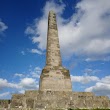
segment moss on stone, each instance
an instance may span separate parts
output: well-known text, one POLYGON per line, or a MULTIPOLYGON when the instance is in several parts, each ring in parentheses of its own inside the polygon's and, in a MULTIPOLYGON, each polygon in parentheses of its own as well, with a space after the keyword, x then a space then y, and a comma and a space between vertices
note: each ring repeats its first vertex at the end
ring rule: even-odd
POLYGON ((40 78, 42 79, 46 77, 49 77, 49 74, 44 74, 46 73, 42 74, 40 78))
POLYGON ((49 69, 44 69, 43 68, 42 73, 49 73, 49 69))
POLYGON ((34 99, 30 98, 29 98, 26 100, 27 106, 28 104, 27 108, 33 108, 34 106, 34 99))
POLYGON ((64 76, 64 78, 70 78, 69 70, 64 69, 62 70, 61 71, 64 76))
POLYGON ((55 70, 59 69, 59 66, 55 66, 53 67, 55 70))

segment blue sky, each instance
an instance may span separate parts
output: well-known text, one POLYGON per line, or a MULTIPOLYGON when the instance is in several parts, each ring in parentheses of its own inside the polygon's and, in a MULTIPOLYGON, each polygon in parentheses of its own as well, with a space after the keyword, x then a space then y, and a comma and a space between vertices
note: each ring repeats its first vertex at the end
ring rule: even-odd
POLYGON ((38 89, 39 79, 40 74, 42 69, 45 65, 46 44, 47 32, 48 14, 49 10, 53 10, 56 12, 57 16, 58 31, 60 43, 62 60, 64 66, 70 70, 71 78, 73 86, 73 91, 82 91, 93 92, 97 95, 105 95, 110 97, 110 22, 110 0, 103 1, 105 0, 21 0, 23 1, 15 0, 0 0, 0 99, 6 99, 11 98, 12 93, 24 93, 25 90, 38 89))

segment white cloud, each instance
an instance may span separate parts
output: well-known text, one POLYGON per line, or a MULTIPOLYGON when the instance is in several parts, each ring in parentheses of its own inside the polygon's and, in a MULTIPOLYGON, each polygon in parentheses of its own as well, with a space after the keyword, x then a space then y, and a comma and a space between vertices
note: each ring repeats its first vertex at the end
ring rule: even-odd
POLYGON ((15 73, 14 76, 17 77, 23 77, 24 75, 19 73, 15 73))
POLYGON ((0 94, 0 98, 3 98, 10 95, 10 93, 9 92, 5 92, 0 94))
POLYGON ((51 10, 55 10, 56 13, 60 16, 63 11, 65 6, 62 4, 61 6, 57 4, 56 4, 52 1, 48 1, 50 2, 46 2, 46 4, 44 8, 43 9, 43 16, 39 19, 35 19, 34 21, 34 25, 30 26, 28 26, 25 32, 25 33, 30 35, 31 33, 32 37, 32 42, 35 43, 39 43, 38 46, 38 48, 41 48, 39 49, 44 50, 46 48, 47 34, 47 28, 48 20, 47 22, 48 16, 48 12, 51 10))
POLYGON ((86 92, 93 92, 98 95, 105 95, 110 97, 110 76, 106 76, 103 78, 95 84, 95 85, 85 89, 86 92))
POLYGON ((34 25, 32 26, 27 27, 26 33, 32 35, 32 42, 34 43, 38 43, 38 48, 44 50, 46 47, 47 27, 47 17, 48 13, 51 9, 55 11, 57 14, 57 18, 59 33, 60 42, 61 50, 64 56, 70 56, 74 54, 75 55, 80 56, 78 55, 87 57, 86 61, 92 61, 89 59, 100 60, 109 59, 105 57, 109 57, 108 54, 110 54, 110 22, 110 2, 109 0, 103 1, 105 0, 82 0, 81 2, 77 3, 76 7, 75 7, 77 10, 75 14, 73 12, 73 14, 69 19, 65 19, 61 17, 61 15, 64 11, 65 7, 65 5, 60 4, 62 5, 55 4, 52 0, 51 2, 47 2, 44 8, 43 9, 43 15, 40 19, 36 19, 34 22, 34 25))
POLYGON ((23 78, 20 82, 19 84, 22 88, 27 89, 37 89, 38 88, 37 84, 38 85, 36 80, 32 78, 23 78))
POLYGON ((26 76, 22 75, 24 74, 19 74, 17 73, 13 76, 20 77, 20 79, 18 83, 13 83, 15 82, 11 83, 13 82, 9 82, 5 79, 0 78, 0 89, 4 89, 9 88, 16 89, 16 91, 22 91, 30 89, 38 89, 39 86, 38 81, 39 80, 34 79, 34 77, 37 78, 35 77, 39 78, 41 76, 39 74, 41 70, 39 69, 41 68, 36 67, 32 73, 31 71, 28 77, 28 75, 26 76))
POLYGON ((10 83, 5 79, 0 78, 0 89, 7 88, 15 88, 19 89, 20 88, 17 84, 11 83, 10 83))
POLYGON ((25 92, 25 90, 20 90, 19 93, 24 94, 25 92))
POLYGON ((106 57, 102 56, 98 57, 100 56, 97 56, 93 57, 95 56, 90 57, 92 58, 87 58, 84 60, 88 62, 91 61, 101 60, 106 61, 110 61, 110 56, 104 56, 106 57))
POLYGON ((103 95, 110 97, 110 76, 105 76, 105 77, 100 79, 96 76, 75 76, 71 75, 71 78, 72 82, 76 82, 82 84, 88 84, 92 82, 93 85, 94 83, 96 84, 92 86, 88 85, 91 87, 87 87, 85 90, 85 92, 93 92, 97 95, 100 95, 105 96, 103 95))
POLYGON ((41 70, 43 70, 39 67, 35 67, 33 71, 30 71, 30 75, 35 78, 40 78, 41 70))
POLYGON ((106 77, 102 78, 101 82, 108 84, 110 84, 110 76, 104 76, 106 77))
POLYGON ((38 89, 39 86, 38 81, 40 77, 41 71, 42 69, 40 67, 36 67, 32 69, 32 65, 30 65, 29 73, 24 75, 24 74, 15 73, 15 75, 13 76, 20 77, 20 80, 17 85, 20 87, 20 91, 23 91, 29 89, 38 89))
MULTIPOLYGON (((17 83, 16 81, 14 82, 10 82, 6 80, 8 79, 4 79, 0 78, 0 90, 4 89, 5 91, 8 87, 9 90, 13 90, 13 93, 24 93, 26 89, 27 90, 37 90, 39 87, 39 83, 38 82, 40 77, 41 71, 42 69, 39 67, 32 68, 32 65, 29 66, 30 70, 29 68, 29 73, 25 74, 15 73, 13 78, 17 77, 18 79, 17 83)), ((6 97, 7 99, 7 97, 11 97, 11 94, 8 92, 0 94, 0 98, 4 98, 3 99, 6 97)))
POLYGON ((4 32, 8 27, 7 25, 6 27, 6 24, 0 20, 0 33, 4 32))
POLYGON ((84 84, 87 84, 91 82, 95 82, 99 81, 99 78, 95 76, 75 76, 71 75, 71 80, 72 82, 76 82, 84 84))
POLYGON ((33 49, 29 52, 34 53, 36 53, 40 55, 44 54, 43 53, 37 49, 33 49))
POLYGON ((35 67, 36 72, 37 71, 41 71, 42 69, 39 67, 35 67))
POLYGON ((98 73, 102 70, 97 69, 93 69, 87 68, 84 70, 84 74, 87 75, 93 75, 98 73))

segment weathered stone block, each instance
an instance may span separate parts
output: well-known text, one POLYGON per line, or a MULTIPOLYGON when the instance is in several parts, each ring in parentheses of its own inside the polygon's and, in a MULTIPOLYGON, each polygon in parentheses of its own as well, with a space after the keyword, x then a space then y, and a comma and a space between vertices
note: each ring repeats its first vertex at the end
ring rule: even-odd
POLYGON ((26 91, 25 92, 25 97, 29 97, 36 98, 38 94, 38 90, 28 90, 26 91))
POLYGON ((69 70, 66 69, 62 67, 56 66, 49 66, 51 67, 47 66, 43 69, 43 70, 41 74, 40 86, 39 86, 41 91, 72 91, 72 86, 70 77, 69 70))
POLYGON ((23 107, 23 102, 24 94, 14 94, 12 95, 11 106, 13 108, 19 108, 23 107))
POLYGON ((27 104, 26 108, 34 108, 34 98, 26 98, 26 106, 27 104))

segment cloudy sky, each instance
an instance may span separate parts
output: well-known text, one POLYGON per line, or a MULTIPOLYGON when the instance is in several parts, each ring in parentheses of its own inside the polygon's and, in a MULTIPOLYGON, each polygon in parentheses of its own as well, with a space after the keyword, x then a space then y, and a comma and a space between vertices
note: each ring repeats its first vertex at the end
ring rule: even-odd
POLYGON ((71 78, 73 86, 73 91, 80 91, 93 92, 97 95, 105 95, 110 97, 110 0, 20 0, 0 0, 0 99, 9 99, 13 93, 24 93, 25 90, 38 89, 39 79, 40 74, 42 69, 45 65, 46 44, 47 34, 47 30, 48 14, 49 10, 53 10, 56 12, 57 16, 58 32, 60 41, 61 53, 63 63, 64 67, 68 68, 70 70, 71 78))

